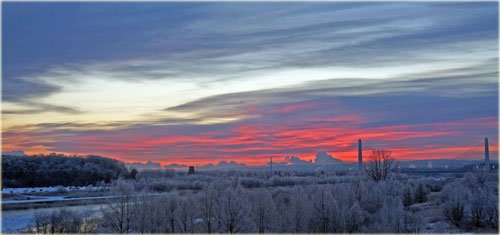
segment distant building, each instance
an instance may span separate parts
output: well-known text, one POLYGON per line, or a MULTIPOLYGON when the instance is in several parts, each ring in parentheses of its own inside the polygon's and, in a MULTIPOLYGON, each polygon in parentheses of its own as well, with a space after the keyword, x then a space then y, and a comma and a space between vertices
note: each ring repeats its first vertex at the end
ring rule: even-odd
POLYGON ((188 175, 194 175, 195 173, 194 166, 189 166, 188 175))
POLYGON ((25 155, 24 151, 9 151, 7 152, 2 152, 1 155, 19 156, 25 156, 25 155))

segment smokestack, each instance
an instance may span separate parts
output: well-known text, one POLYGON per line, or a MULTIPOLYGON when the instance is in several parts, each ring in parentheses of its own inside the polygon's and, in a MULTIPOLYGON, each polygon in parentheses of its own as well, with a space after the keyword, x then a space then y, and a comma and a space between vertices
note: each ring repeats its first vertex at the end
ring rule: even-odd
POLYGON ((488 140, 488 138, 485 138, 484 146, 485 148, 485 170, 489 171, 490 167, 489 149, 488 140))
POLYGON ((362 143, 360 138, 358 141, 358 171, 361 172, 362 170, 362 164, 363 166, 362 159, 362 143))
POLYGON ((272 157, 270 157, 270 171, 272 175, 272 168, 273 162, 272 161, 272 157))

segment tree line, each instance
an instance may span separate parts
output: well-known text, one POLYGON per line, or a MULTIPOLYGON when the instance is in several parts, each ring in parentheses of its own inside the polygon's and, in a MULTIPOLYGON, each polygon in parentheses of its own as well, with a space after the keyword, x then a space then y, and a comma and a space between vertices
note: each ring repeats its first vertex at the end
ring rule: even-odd
POLYGON ((41 187, 62 185, 65 186, 85 186, 102 182, 108 183, 119 177, 129 177, 131 175, 123 163, 113 159, 97 156, 69 156, 61 154, 50 154, 46 155, 20 156, 2 155, 2 187, 41 187))

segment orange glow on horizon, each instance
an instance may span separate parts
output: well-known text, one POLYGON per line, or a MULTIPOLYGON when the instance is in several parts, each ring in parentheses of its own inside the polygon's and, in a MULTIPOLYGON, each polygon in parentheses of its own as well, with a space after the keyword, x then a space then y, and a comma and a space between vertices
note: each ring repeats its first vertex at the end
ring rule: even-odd
MULTIPOLYGON (((193 135, 174 133, 157 136, 153 136, 147 133, 135 131, 131 133, 109 132, 99 135, 71 135, 40 138, 34 141, 29 131, 9 133, 9 138, 3 141, 3 151, 23 150, 28 154, 59 152, 69 154, 87 155, 91 154, 114 158, 126 162, 146 162, 150 160, 165 165, 174 163, 199 166, 207 164, 216 164, 222 161, 242 163, 253 166, 267 164, 271 155, 276 162, 284 161, 286 156, 295 156, 303 160, 314 160, 316 152, 326 152, 338 159, 348 162, 353 162, 357 160, 357 139, 362 138, 365 148, 363 153, 366 160, 371 152, 368 146, 377 141, 384 143, 375 147, 390 149, 394 158, 401 160, 455 158, 465 151, 471 151, 469 146, 447 144, 407 145, 403 146, 398 142, 406 143, 411 140, 439 137, 450 137, 462 135, 461 127, 479 126, 485 128, 491 128, 499 124, 496 117, 484 117, 484 118, 445 123, 438 123, 415 125, 403 125, 372 127, 350 126, 333 126, 322 123, 314 124, 307 124, 302 127, 241 124, 234 127, 229 132, 217 131, 204 132, 193 135), (60 139, 72 144, 67 151, 52 146, 60 139), (155 151, 157 147, 168 148, 169 153, 159 153, 155 151)), ((495 139, 490 139, 490 150, 493 160, 498 155, 498 146, 495 139)), ((358 116, 350 115, 329 119, 333 122, 346 119, 361 120, 358 116)), ((471 153, 480 157, 484 152, 484 147, 480 146, 471 153)))

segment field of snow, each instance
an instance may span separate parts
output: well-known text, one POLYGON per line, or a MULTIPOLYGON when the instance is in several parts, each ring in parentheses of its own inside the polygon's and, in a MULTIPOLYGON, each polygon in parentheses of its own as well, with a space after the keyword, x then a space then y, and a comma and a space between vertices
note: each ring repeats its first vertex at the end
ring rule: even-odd
POLYGON ((71 186, 55 186, 53 187, 35 187, 13 188, 3 188, 2 190, 2 194, 26 194, 30 193, 47 192, 58 192, 81 190, 92 191, 96 191, 101 189, 104 187, 94 186, 85 186, 81 187, 71 186))

